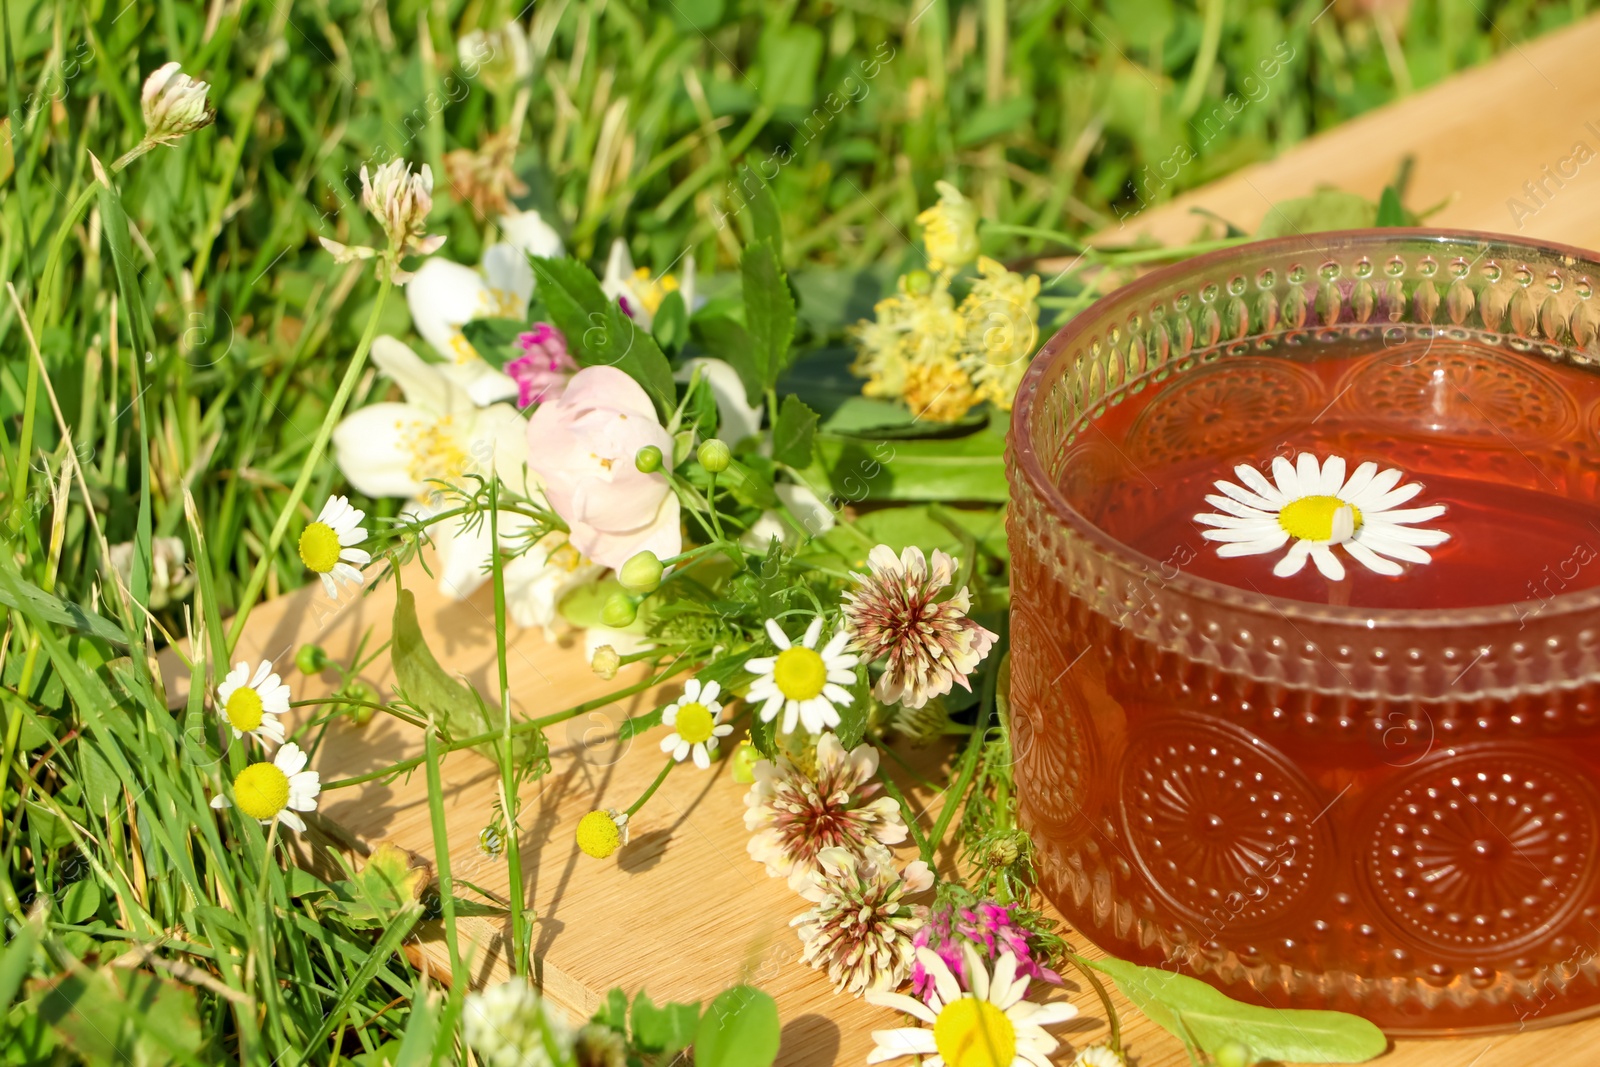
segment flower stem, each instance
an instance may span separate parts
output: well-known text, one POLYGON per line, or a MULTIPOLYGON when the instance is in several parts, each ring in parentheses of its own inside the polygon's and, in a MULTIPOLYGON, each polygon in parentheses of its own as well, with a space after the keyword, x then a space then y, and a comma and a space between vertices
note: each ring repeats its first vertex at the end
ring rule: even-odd
MULTIPOLYGON (((620 690, 544 717, 522 721, 511 726, 510 734, 517 735, 544 728, 644 691, 662 682, 668 674, 664 672, 620 690)), ((403 773, 423 764, 429 758, 425 755, 400 761, 387 767, 356 776, 340 779, 322 784, 323 791, 357 785, 403 773)), ((506 731, 503 727, 437 746, 436 755, 441 756, 463 749, 492 743, 504 738, 506 731)))
POLYGON ((385 272, 375 302, 356 352, 350 361, 333 400, 305 459, 299 476, 273 527, 266 546, 251 575, 227 635, 226 659, 231 656, 251 611, 262 590, 291 521, 303 500, 337 423, 360 377, 379 325, 381 313, 393 284, 391 277, 385 272))
POLYGON ((425 734, 426 772, 430 818, 433 834, 441 913, 451 969, 450 999, 461 997, 467 978, 460 952, 456 927, 454 888, 450 865, 448 831, 443 808, 443 793, 439 762, 436 756, 437 736, 431 725, 425 734))
POLYGON ((655 793, 676 765, 677 761, 669 757, 654 781, 626 811, 626 815, 631 818, 655 793))
POLYGON ((997 670, 991 667, 986 674, 984 692, 977 721, 964 751, 957 780, 921 851, 921 858, 932 866, 935 853, 963 801, 976 771, 979 756, 988 732, 987 726, 994 701, 997 670))
POLYGON ((519 836, 520 805, 513 756, 513 718, 509 688, 506 631, 507 612, 503 564, 498 533, 499 487, 498 479, 492 479, 489 486, 489 524, 498 676, 502 716, 502 733, 497 760, 501 774, 502 806, 506 818, 507 834, 506 856, 509 887, 513 974, 530 976, 526 950, 528 942, 524 905, 519 836))
POLYGON ((1092 967, 1078 954, 1069 952, 1067 958, 1092 986, 1101 1002, 1107 1017, 1109 1029, 1108 1044, 1113 1051, 1121 1053, 1119 1016, 1101 979, 1092 967))

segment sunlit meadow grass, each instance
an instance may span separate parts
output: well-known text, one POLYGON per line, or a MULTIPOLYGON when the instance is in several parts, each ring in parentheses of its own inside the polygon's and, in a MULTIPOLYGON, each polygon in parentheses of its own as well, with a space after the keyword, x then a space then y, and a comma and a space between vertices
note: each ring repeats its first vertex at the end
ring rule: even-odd
MULTIPOLYGON (((281 833, 211 811, 210 791, 243 766, 239 745, 219 753, 198 683, 174 713, 152 662, 157 648, 188 638, 198 663, 227 664, 231 615, 306 580, 291 542, 265 554, 286 522, 304 523, 339 481, 327 457, 307 463, 351 357, 373 332, 408 334, 406 310, 361 263, 338 265, 315 242, 382 243, 358 205, 360 165, 398 155, 430 166, 438 179, 432 227, 453 259, 476 263, 486 216, 482 197, 452 182, 445 155, 499 133, 513 146, 520 201, 558 224, 575 255, 593 262, 618 235, 658 270, 691 251, 705 272, 733 264, 746 223, 738 163, 772 182, 799 279, 844 296, 807 317, 812 345, 867 308, 906 254, 914 217, 940 176, 959 181, 991 220, 1076 236, 1107 227, 1139 201, 1167 198, 1583 14, 1583 2, 1393 3, 1170 4, 1165 0, 771 3, 759 0, 469 2, 5 0, 0 188, 0 354, 0 616, 3 620, 0 863, 0 1062, 366 1063, 453 1060, 456 1000, 433 989, 396 949, 425 907, 372 874, 329 886, 286 865, 281 833), (142 77, 169 59, 211 84, 216 124, 114 169, 142 137, 142 77), (462 66, 457 39, 516 15, 532 27, 533 72, 523 84, 501 84, 493 64, 462 66), (168 589, 147 566, 132 565, 127 596, 109 576, 108 546, 131 542, 135 559, 169 537, 182 539, 192 580, 168 589), (1244 80, 1273 54, 1292 57, 1261 94, 1244 80), (1156 187, 1146 176, 1181 145, 1194 157, 1156 187), (1230 92, 1255 101, 1227 122, 1214 118, 1230 92)), ((1012 244, 987 250, 1015 261, 1061 249, 1060 241, 1019 230, 1012 244)), ((387 389, 365 373, 353 382, 352 408, 387 389)))

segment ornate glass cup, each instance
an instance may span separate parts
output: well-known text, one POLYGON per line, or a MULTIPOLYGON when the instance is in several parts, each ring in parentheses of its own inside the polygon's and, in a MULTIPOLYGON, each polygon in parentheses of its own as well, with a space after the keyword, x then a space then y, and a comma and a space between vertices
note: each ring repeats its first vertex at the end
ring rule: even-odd
POLYGON ((1035 840, 1043 890, 1083 934, 1123 958, 1191 972, 1243 1001, 1358 1012, 1394 1034, 1442 1034, 1556 1023, 1600 1011, 1600 570, 1600 437, 1600 300, 1593 295, 1600 265, 1590 253, 1481 234, 1396 229, 1308 235, 1237 247, 1153 273, 1105 298, 1058 333, 1035 359, 1016 398, 1009 459, 1013 580, 1011 700, 1020 818, 1035 840), (1436 525, 1452 538, 1398 575, 1368 570, 1351 553, 1344 581, 1307 568, 1288 579, 1273 574, 1277 554, 1221 558, 1198 518, 1218 472, 1296 461, 1302 451, 1374 459, 1449 501, 1436 525))

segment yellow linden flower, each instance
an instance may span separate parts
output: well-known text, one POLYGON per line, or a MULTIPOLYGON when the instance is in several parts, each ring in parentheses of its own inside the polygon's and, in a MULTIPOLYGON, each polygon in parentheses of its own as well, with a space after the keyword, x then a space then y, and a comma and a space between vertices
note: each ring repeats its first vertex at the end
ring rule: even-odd
POLYGON ((917 222, 924 227, 924 242, 929 258, 929 266, 933 270, 957 269, 971 262, 979 254, 979 241, 977 231, 978 214, 976 206, 949 182, 939 181, 934 184, 940 195, 940 201, 917 215, 917 222))
POLYGON ((985 256, 978 260, 979 275, 960 308, 966 326, 962 364, 977 390, 978 400, 987 400, 1004 410, 1010 410, 1015 393, 1038 343, 1038 294, 1041 286, 1038 276, 1024 276, 1006 269, 1003 264, 985 256))
POLYGON ((220 793, 211 800, 211 807, 217 810, 235 805, 246 815, 264 824, 277 820, 302 833, 306 828, 305 822, 296 812, 316 810, 321 781, 318 772, 304 770, 309 757, 293 742, 280 746, 272 762, 257 762, 246 767, 234 780, 232 800, 220 793))
POLYGON ((934 422, 953 422, 959 420, 981 399, 974 390, 971 381, 958 364, 951 362, 908 365, 903 395, 906 402, 916 416, 934 422))

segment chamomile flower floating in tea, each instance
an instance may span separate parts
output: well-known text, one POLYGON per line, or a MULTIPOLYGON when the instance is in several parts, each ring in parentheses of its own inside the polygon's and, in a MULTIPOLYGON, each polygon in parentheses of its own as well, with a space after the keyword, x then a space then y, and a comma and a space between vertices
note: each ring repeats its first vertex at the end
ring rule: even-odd
POLYGON ((1272 481, 1252 466, 1241 464, 1234 469, 1241 485, 1220 479, 1215 484, 1220 493, 1205 497, 1220 513, 1196 514, 1194 521, 1208 527, 1202 537, 1219 543, 1218 555, 1225 557, 1267 554, 1288 546, 1288 550, 1272 569, 1275 576, 1288 577, 1300 572, 1309 558, 1325 578, 1337 582, 1345 577, 1345 567, 1332 550, 1335 546, 1375 573, 1392 576, 1403 572, 1400 561, 1424 565, 1432 560, 1426 549, 1449 540, 1449 533, 1413 526, 1444 515, 1444 505, 1399 509, 1424 489, 1419 482, 1400 484, 1404 473, 1393 468, 1380 472, 1376 462, 1364 462, 1346 479, 1346 460, 1334 455, 1321 462, 1310 453, 1301 453, 1293 464, 1281 456, 1274 458, 1272 481))
POLYGON ((272 762, 257 762, 246 767, 234 780, 232 800, 220 793, 211 800, 211 807, 218 809, 235 806, 246 815, 269 825, 275 819, 296 831, 306 830, 305 821, 295 812, 315 811, 321 786, 318 772, 304 770, 309 758, 295 743, 288 743, 279 748, 272 762))
POLYGON ((278 717, 288 711, 290 696, 289 688, 274 671, 270 662, 262 660, 253 675, 247 662, 238 662, 218 687, 216 696, 219 713, 231 728, 234 738, 239 739, 247 733, 263 742, 282 743, 286 734, 278 717))
POLYGON ((1076 1006, 1063 1002, 1040 1004, 1025 1000, 1029 979, 1017 975, 1017 958, 1009 952, 1000 953, 991 973, 970 946, 965 946, 967 970, 972 982, 967 992, 938 954, 927 948, 917 949, 917 958, 934 977, 935 990, 922 999, 889 992, 867 992, 868 1002, 902 1011, 931 1026, 872 1031, 876 1045, 867 1062, 876 1063, 905 1056, 935 1057, 950 1067, 1047 1067, 1058 1042, 1042 1028, 1072 1019, 1077 1013, 1076 1006))
POLYGON ((850 635, 841 629, 819 652, 816 648, 823 622, 820 616, 813 619, 798 644, 793 644, 775 620, 766 621, 766 632, 778 651, 775 655, 750 659, 744 669, 760 676, 751 687, 746 698, 751 705, 760 704, 759 716, 762 722, 771 722, 781 710, 785 716, 779 730, 791 734, 798 724, 815 734, 840 724, 839 706, 849 706, 855 697, 844 687, 854 683, 858 655, 844 651, 850 635))
POLYGON ((661 750, 680 762, 692 754, 695 765, 702 769, 708 768, 721 738, 732 732, 733 725, 718 722, 723 706, 715 700, 720 693, 720 684, 714 681, 702 685, 700 679, 691 679, 685 685, 683 697, 664 708, 662 722, 675 729, 660 743, 661 750))
POLYGON ((333 496, 326 501, 316 520, 306 526, 299 539, 299 554, 306 567, 320 576, 326 593, 331 598, 337 599, 341 583, 359 588, 364 583, 360 568, 368 564, 371 558, 368 552, 355 546, 366 540, 367 532, 361 525, 366 513, 351 506, 345 496, 333 496))
POLYGON ((908 832, 895 799, 880 795, 883 786, 876 780, 879 758, 877 749, 866 742, 847 752, 835 734, 827 731, 817 741, 814 770, 809 772, 783 753, 774 761, 757 759, 751 769, 753 784, 746 798, 745 827, 754 833, 747 847, 750 858, 765 864, 769 876, 788 878, 792 887, 801 892, 819 866, 818 855, 827 848, 843 848, 859 856, 890 862, 889 846, 904 842, 908 832))

